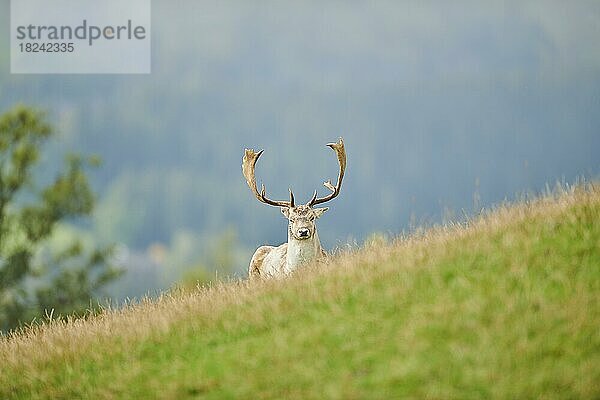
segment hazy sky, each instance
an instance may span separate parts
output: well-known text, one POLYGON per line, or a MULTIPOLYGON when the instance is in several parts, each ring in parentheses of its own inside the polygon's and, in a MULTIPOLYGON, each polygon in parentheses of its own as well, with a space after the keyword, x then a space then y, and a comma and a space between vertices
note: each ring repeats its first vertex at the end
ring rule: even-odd
MULTIPOLYGON (((445 209, 471 211, 476 191, 486 207, 525 190, 538 190, 561 179, 572 181, 578 176, 598 176, 600 161, 600 100, 600 3, 595 1, 441 2, 335 2, 153 1, 152 74, 147 76, 28 76, 8 74, 7 35, 2 35, 0 46, 0 107, 22 102, 46 108, 61 131, 61 146, 100 154, 107 162, 97 177, 101 211, 113 216, 96 223, 116 218, 115 204, 123 204, 122 216, 138 215, 132 207, 149 202, 139 221, 159 218, 132 241, 139 244, 166 239, 178 229, 204 230, 226 225, 237 226, 247 244, 277 239, 282 228, 278 213, 256 203, 242 181, 239 166, 244 147, 266 148, 258 173, 274 196, 284 196, 290 185, 303 200, 325 179, 336 176, 335 160, 323 144, 343 135, 347 144, 349 160, 346 184, 323 226, 327 243, 380 230, 397 232, 410 225, 410 218, 439 220, 445 209), (227 200, 218 211, 210 192, 217 192, 227 200), (274 228, 253 230, 258 220, 274 228), (209 211, 195 216, 194 208, 209 211), (159 204, 178 204, 167 209, 159 204)), ((0 0, 0 26, 8 30, 8 0, 0 0)), ((111 226, 100 229, 118 237, 120 229, 111 226)))

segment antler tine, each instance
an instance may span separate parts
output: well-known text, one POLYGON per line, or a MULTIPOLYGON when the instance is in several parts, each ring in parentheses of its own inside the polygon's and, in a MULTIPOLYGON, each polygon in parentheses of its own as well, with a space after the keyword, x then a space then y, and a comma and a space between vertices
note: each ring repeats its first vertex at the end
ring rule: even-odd
POLYGON ((316 200, 317 196, 317 190, 315 190, 313 195, 310 201, 306 204, 310 205, 308 206, 312 205, 315 200, 316 200))
POLYGON ((266 190, 264 184, 261 184, 261 191, 259 192, 257 187, 255 175, 255 166, 259 158, 262 154, 264 150, 257 152, 251 149, 245 149, 242 165, 242 172, 249 187, 257 199, 261 202, 269 205, 281 207, 294 207, 294 196, 290 188, 290 202, 272 200, 266 197, 266 190))
POLYGON ((343 140, 340 136, 338 143, 330 143, 326 145, 335 151, 338 160, 339 166, 339 170, 337 182, 335 186, 333 186, 330 180, 323 183, 325 187, 332 191, 332 193, 322 198, 317 198, 316 193, 308 204, 310 206, 321 204, 331 200, 336 197, 337 197, 340 191, 345 171, 346 165, 346 155, 343 140))

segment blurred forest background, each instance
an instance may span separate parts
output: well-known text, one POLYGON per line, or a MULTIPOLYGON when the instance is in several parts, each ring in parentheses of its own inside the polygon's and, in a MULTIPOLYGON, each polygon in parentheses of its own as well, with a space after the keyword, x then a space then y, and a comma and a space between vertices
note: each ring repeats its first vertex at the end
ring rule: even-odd
POLYGON ((315 188, 325 192, 321 182, 337 175, 336 157, 323 145, 343 135, 348 153, 347 175, 341 194, 318 224, 322 240, 328 249, 364 240, 374 232, 396 234, 413 226, 470 213, 521 193, 536 192, 558 181, 572 182, 578 177, 596 178, 600 170, 600 3, 592 1, 446 2, 335 2, 153 1, 152 6, 152 75, 11 75, 9 67, 9 0, 0 0, 0 114, 19 102, 46 111, 57 136, 45 147, 37 174, 39 181, 51 180, 68 152, 99 155, 104 164, 88 173, 98 199, 91 219, 73 219, 57 226, 53 240, 58 243, 75 238, 100 246, 116 245, 114 261, 126 271, 108 290, 115 301, 170 287, 174 282, 210 279, 215 273, 244 275, 251 252, 262 243, 279 244, 286 239, 285 221, 278 210, 258 203, 245 185, 240 166, 244 148, 266 149, 256 172, 273 197, 285 197, 290 186, 301 202, 308 199, 315 188))

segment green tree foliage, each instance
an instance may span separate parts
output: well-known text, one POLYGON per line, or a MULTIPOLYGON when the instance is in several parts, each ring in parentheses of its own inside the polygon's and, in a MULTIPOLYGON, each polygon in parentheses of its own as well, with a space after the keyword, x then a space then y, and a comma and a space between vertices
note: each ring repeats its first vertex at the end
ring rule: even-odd
POLYGON ((107 263, 112 249, 106 248, 88 250, 78 239, 54 255, 46 245, 58 223, 77 217, 87 216, 93 211, 94 197, 85 172, 86 168, 97 164, 97 160, 70 154, 66 159, 64 167, 49 184, 37 187, 34 178, 35 167, 39 164, 42 147, 52 135, 52 130, 42 113, 23 106, 19 106, 0 116, 0 332, 49 313, 57 316, 69 313, 83 313, 90 308, 92 299, 100 297, 102 287, 117 277, 120 272, 107 263))

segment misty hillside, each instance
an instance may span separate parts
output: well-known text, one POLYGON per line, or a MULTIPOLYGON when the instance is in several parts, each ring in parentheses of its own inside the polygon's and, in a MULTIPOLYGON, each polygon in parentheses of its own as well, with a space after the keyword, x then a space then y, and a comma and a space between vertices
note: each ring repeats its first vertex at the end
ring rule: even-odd
POLYGON ((299 271, 296 275, 279 281, 227 283, 186 292, 166 294, 159 299, 118 311, 109 311, 86 320, 54 323, 0 339, 0 397, 8 399, 53 398, 210 398, 461 398, 480 399, 543 398, 554 399, 600 397, 600 305, 600 193, 596 184, 564 190, 545 198, 496 209, 463 225, 455 224, 424 231, 389 243, 375 239, 357 251, 338 255, 327 263, 299 271))
MULTIPOLYGON (((342 192, 319 227, 324 245, 330 249, 349 241, 361 242, 373 232, 398 233, 418 225, 472 213, 522 192, 540 192, 548 182, 572 182, 577 176, 595 177, 599 174, 600 122, 597 95, 600 91, 600 53, 596 45, 600 32, 600 4, 521 1, 513 4, 428 3, 324 4, 317 2, 259 5, 242 2, 152 2, 152 75, 10 75, 7 36, 0 37, 0 111, 20 101, 47 110, 61 137, 48 152, 40 178, 49 178, 62 153, 74 150, 99 155, 105 162, 91 177, 100 200, 92 223, 76 225, 96 242, 120 244, 129 266, 144 265, 152 272, 136 274, 132 281, 158 276, 140 285, 147 290, 178 278, 180 269, 199 263, 217 270, 210 256, 222 238, 235 248, 235 265, 241 265, 258 245, 285 241, 285 224, 278 211, 257 203, 245 185, 239 168, 244 148, 266 149, 256 172, 274 198, 286 195, 289 186, 303 202, 326 180, 336 175, 335 159, 323 145, 343 135, 348 153, 348 169, 342 192)), ((8 0, 0 0, 0 27, 9 25, 8 0)))

